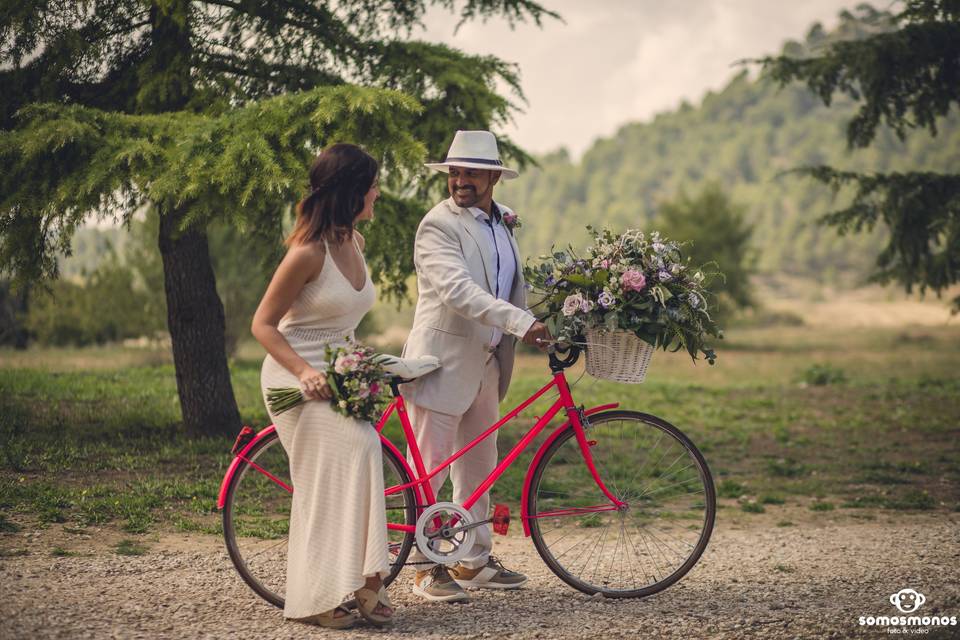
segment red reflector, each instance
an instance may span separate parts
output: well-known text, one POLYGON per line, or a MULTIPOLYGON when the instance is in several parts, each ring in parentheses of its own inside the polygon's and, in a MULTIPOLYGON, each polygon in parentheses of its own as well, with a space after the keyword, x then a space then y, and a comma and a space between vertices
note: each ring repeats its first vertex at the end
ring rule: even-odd
POLYGON ((239 433, 231 451, 235 455, 239 454, 255 436, 256 432, 249 426, 244 426, 239 433))
POLYGON ((597 445, 597 441, 595 440, 591 440, 586 443, 591 447, 595 446, 597 445))
POLYGON ((494 532, 500 535, 507 535, 510 519, 510 515, 508 506, 504 504, 497 504, 495 506, 492 520, 494 532))

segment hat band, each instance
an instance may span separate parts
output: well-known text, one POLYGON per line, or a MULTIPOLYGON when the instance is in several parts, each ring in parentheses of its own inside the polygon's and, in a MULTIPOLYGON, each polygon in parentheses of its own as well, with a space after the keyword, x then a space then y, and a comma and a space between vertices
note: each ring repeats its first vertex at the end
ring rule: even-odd
POLYGON ((443 163, 450 163, 455 161, 460 162, 467 162, 502 166, 502 162, 498 159, 494 160, 478 158, 460 157, 447 157, 443 163))

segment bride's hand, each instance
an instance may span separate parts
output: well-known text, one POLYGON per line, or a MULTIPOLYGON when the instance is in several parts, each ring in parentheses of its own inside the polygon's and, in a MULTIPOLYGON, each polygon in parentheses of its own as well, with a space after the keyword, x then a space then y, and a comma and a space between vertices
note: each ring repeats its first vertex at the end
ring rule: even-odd
POLYGON ((332 390, 327 382, 326 375, 316 370, 311 367, 307 367, 299 376, 300 387, 302 391, 307 399, 318 399, 327 400, 331 399, 333 395, 332 390))

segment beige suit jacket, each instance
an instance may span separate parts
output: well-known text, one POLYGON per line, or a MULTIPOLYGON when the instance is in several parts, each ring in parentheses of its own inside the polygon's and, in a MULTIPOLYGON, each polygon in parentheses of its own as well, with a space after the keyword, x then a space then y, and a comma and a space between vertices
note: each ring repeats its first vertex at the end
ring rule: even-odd
MULTIPOLYGON (((505 396, 512 374, 516 337, 524 336, 536 318, 526 310, 526 293, 518 247, 512 233, 509 234, 517 266, 509 302, 496 298, 496 260, 486 236, 490 232, 469 210, 458 206, 449 197, 431 209, 421 221, 416 235, 414 257, 418 288, 418 299, 413 326, 404 348, 404 357, 434 355, 440 359, 441 368, 405 386, 403 392, 408 400, 421 407, 447 414, 457 415, 464 414, 478 394, 495 326, 505 333, 494 353, 500 364, 499 399, 505 396)), ((503 213, 512 212, 509 208, 497 203, 503 213)))

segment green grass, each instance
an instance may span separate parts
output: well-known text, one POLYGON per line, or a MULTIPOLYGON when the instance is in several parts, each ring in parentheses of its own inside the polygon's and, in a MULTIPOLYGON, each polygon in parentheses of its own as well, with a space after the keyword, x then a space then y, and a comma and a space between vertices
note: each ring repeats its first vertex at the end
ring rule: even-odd
POLYGON ((5 515, 0 514, 0 533, 16 533, 20 531, 21 527, 14 522, 10 521, 5 515))
POLYGON ((764 513, 766 510, 762 504, 754 502, 742 502, 740 506, 741 510, 748 513, 764 513))
POLYGON ((143 544, 131 539, 123 539, 114 546, 114 550, 117 555, 130 556, 136 556, 145 555, 148 551, 148 547, 143 544))
MULTIPOLYGON (((582 363, 567 372, 576 400, 589 406, 608 402, 658 415, 681 428, 704 453, 714 476, 721 504, 749 511, 809 498, 855 513, 858 509, 959 510, 960 456, 960 380, 954 373, 960 365, 960 327, 829 332, 800 327, 732 332, 720 346, 717 366, 695 365, 680 354, 657 352, 644 385, 620 385, 581 376, 582 363), (735 503, 741 496, 749 496, 748 507, 735 503)), ((189 438, 182 433, 174 372, 168 356, 102 347, 88 350, 0 351, 0 533, 16 533, 19 521, 44 526, 56 522, 82 533, 83 527, 108 525, 132 535, 161 528, 218 535, 220 526, 215 503, 221 479, 229 463, 232 438, 189 438)), ((230 365, 243 422, 260 428, 268 422, 259 391, 259 360, 254 352, 230 365)), ((524 351, 502 410, 509 410, 545 383, 548 374, 544 357, 524 351)), ((493 502, 506 502, 516 511, 528 464, 537 445, 561 422, 557 418, 493 487, 493 502)), ((497 433, 501 456, 513 446, 553 400, 545 397, 497 433)), ((278 523, 250 518, 249 529, 268 537, 283 534, 278 523)), ((395 419, 386 432, 399 444, 399 425, 395 419)))

